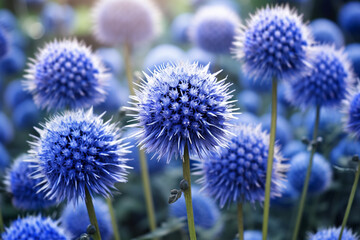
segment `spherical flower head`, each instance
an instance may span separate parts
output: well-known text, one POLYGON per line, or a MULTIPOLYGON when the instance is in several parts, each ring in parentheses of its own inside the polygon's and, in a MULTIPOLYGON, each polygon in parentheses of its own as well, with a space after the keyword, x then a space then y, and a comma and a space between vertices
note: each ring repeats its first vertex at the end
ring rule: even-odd
POLYGON ((44 27, 45 33, 50 34, 69 35, 74 28, 75 24, 75 12, 73 8, 69 5, 65 4, 60 4, 53 2, 48 2, 43 9, 41 13, 41 21, 44 27))
POLYGON ((105 92, 104 88, 107 78, 105 70, 97 57, 91 53, 90 49, 79 42, 75 40, 64 40, 62 41, 55 41, 48 44, 38 52, 36 59, 32 61, 27 72, 25 84, 26 90, 30 92, 33 96, 35 103, 40 107, 48 110, 69 107, 72 109, 77 108, 86 108, 103 102, 105 98, 105 92))
MULTIPOLYGON (((220 218, 220 211, 218 207, 213 199, 206 196, 199 191, 198 187, 194 186, 192 189, 192 201, 194 214, 194 218, 195 226, 204 229, 210 229, 214 228, 217 223, 219 222, 220 218)), ((182 218, 187 219, 187 214, 185 200, 183 194, 180 199, 173 203, 168 207, 170 207, 169 212, 170 216, 177 218, 182 218)))
POLYGON ((6 55, 6 54, 8 51, 9 46, 9 42, 8 39, 7 34, 4 29, 0 26, 0 58, 1 58, 6 55))
POLYGON ((300 141, 298 140, 293 140, 289 142, 288 142, 284 147, 282 151, 283 154, 286 159, 290 159, 298 153, 303 152, 301 151, 306 151, 306 145, 300 141))
POLYGON ((0 9, 0 27, 2 27, 9 32, 16 29, 17 27, 17 20, 13 13, 10 10, 6 9, 2 8, 4 9, 0 9))
MULTIPOLYGON (((72 204, 68 204, 64 209, 61 216, 61 226, 68 232, 73 236, 73 239, 78 239, 82 234, 86 233, 87 228, 90 223, 86 206, 84 201, 75 206, 72 204)), ((107 204, 102 200, 96 197, 93 202, 101 236, 102 240, 109 240, 113 238, 113 232, 111 222, 111 218, 107 204)))
POLYGON ((344 138, 333 148, 331 152, 330 157, 331 164, 336 166, 343 167, 348 167, 351 160, 354 155, 359 155, 360 157, 360 142, 354 140, 349 138, 344 138))
POLYGON ((147 42, 151 40, 159 33, 160 17, 159 11, 155 5, 149 0, 104 0, 98 2, 93 9, 94 29, 94 33, 97 39, 101 42, 108 45, 129 44, 135 44, 143 42, 147 42))
MULTIPOLYGON (((202 184, 204 191, 214 198, 219 201, 220 206, 223 207, 227 204, 242 202, 259 203, 264 202, 266 175, 267 161, 269 145, 269 135, 261 130, 261 125, 250 125, 240 124, 231 130, 237 136, 231 137, 230 148, 222 148, 219 154, 215 154, 207 160, 202 162, 198 165, 198 169, 197 174, 203 177, 198 181, 202 184)), ((274 164, 271 183, 271 197, 281 196, 281 182, 284 177, 283 173, 286 169, 286 165, 282 164, 283 159, 276 145, 274 156, 274 164)))
POLYGON ((181 62, 174 65, 168 64, 155 70, 151 76, 147 75, 140 89, 133 98, 135 107, 131 109, 137 112, 136 117, 138 122, 132 126, 143 128, 139 133, 140 140, 139 144, 144 146, 148 152, 157 154, 159 158, 166 156, 168 163, 172 157, 176 158, 183 156, 185 145, 188 145, 191 154, 195 154, 200 157, 204 156, 219 146, 226 146, 227 142, 227 136, 231 127, 230 120, 234 118, 233 113, 234 109, 230 102, 231 94, 228 89, 231 84, 224 83, 225 79, 221 81, 217 81, 216 74, 212 74, 208 72, 208 66, 199 66, 195 63, 191 64, 187 62, 181 62))
POLYGON ((173 40, 178 43, 188 43, 189 41, 188 30, 193 18, 193 14, 189 13, 183 13, 179 15, 172 21, 171 26, 171 35, 173 40))
POLYGON ((9 228, 8 227, 1 236, 3 240, 27 240, 31 239, 44 240, 54 239, 59 240, 70 240, 70 237, 65 233, 63 229, 59 227, 57 222, 49 218, 47 218, 40 216, 29 216, 25 218, 21 219, 20 218, 14 221, 9 228))
POLYGON ((76 203, 79 198, 85 199, 85 190, 86 188, 92 193, 108 196, 115 182, 126 182, 127 169, 126 160, 123 156, 127 153, 127 145, 122 143, 119 130, 115 125, 108 122, 103 122, 100 116, 94 115, 91 109, 87 111, 80 110, 72 112, 66 112, 60 115, 56 115, 49 121, 42 125, 43 129, 36 129, 41 136, 35 138, 30 152, 33 156, 33 163, 35 170, 32 176, 41 179, 41 187, 40 191, 44 191, 49 199, 55 199, 59 202, 65 200, 72 201, 76 203))
POLYGON ((338 22, 342 29, 354 36, 359 36, 360 28, 360 3, 357 1, 352 1, 343 5, 339 11, 338 16, 338 22))
POLYGON ((333 44, 337 47, 340 47, 344 45, 344 37, 342 32, 340 28, 332 21, 328 19, 323 18, 319 18, 311 22, 309 26, 313 35, 315 41, 324 44, 333 44))
POLYGON ((44 192, 38 192, 39 189, 38 184, 42 181, 39 179, 34 179, 30 176, 33 171, 30 161, 31 161, 31 156, 24 154, 21 155, 15 160, 7 174, 5 182, 7 187, 7 191, 12 194, 12 202, 15 207, 19 209, 26 210, 39 210, 47 208, 55 205, 55 201, 50 200, 46 198, 44 192))
MULTIPOLYGON (((314 194, 323 192, 328 188, 331 182, 332 178, 332 170, 330 165, 328 161, 321 155, 316 153, 313 159, 313 165, 311 171, 308 189, 308 193, 314 194)), ((296 155, 292 158, 290 168, 288 174, 287 173, 289 183, 299 192, 301 192, 303 188, 310 157, 310 152, 301 152, 296 155)))
POLYGON ((302 17, 297 14, 287 6, 277 6, 273 7, 267 7, 259 10, 247 21, 246 26, 241 26, 235 42, 233 52, 238 59, 243 61, 243 67, 245 72, 255 79, 270 79, 274 77, 282 79, 287 79, 292 78, 303 72, 309 66, 308 59, 312 57, 309 48, 311 41, 311 37, 307 26, 302 23, 302 17))
POLYGON ((353 69, 359 79, 360 77, 360 43, 355 43, 348 45, 345 50, 349 60, 351 61, 353 69))
POLYGON ((23 50, 15 46, 10 46, 7 53, 4 57, 0 59, 0 73, 4 74, 5 75, 11 75, 16 74, 23 70, 23 69, 25 65, 26 58, 23 50))
POLYGON ((313 47, 313 52, 315 57, 313 60, 313 68, 306 75, 288 83, 288 91, 287 96, 290 102, 295 106, 299 106, 302 108, 306 108, 310 106, 315 106, 334 107, 340 105, 341 101, 345 98, 349 87, 354 78, 351 66, 342 50, 335 49, 335 47, 327 45, 321 45, 313 47))
POLYGON ((4 101, 8 109, 13 109, 18 105, 27 100, 31 99, 31 95, 24 90, 22 86, 22 84, 20 78, 19 80, 14 80, 9 83, 6 87, 4 94, 4 101))
MULTIPOLYGON (((340 227, 338 228, 332 227, 332 228, 320 230, 317 233, 309 235, 309 240, 337 240, 339 237, 341 228, 340 227)), ((359 238, 356 234, 352 233, 351 229, 349 229, 345 228, 341 239, 344 240, 359 240, 359 238)))
POLYGON ((214 53, 221 53, 226 54, 230 53, 230 49, 235 38, 236 30, 240 25, 240 20, 236 13, 231 9, 224 6, 219 5, 217 6, 205 6, 198 10, 193 19, 192 23, 189 27, 189 34, 191 41, 199 47, 207 51, 214 53))
POLYGON ((39 122, 40 118, 40 112, 36 105, 34 103, 32 99, 23 102, 17 105, 13 110, 13 122, 15 126, 16 127, 20 130, 21 129, 31 128, 39 122))

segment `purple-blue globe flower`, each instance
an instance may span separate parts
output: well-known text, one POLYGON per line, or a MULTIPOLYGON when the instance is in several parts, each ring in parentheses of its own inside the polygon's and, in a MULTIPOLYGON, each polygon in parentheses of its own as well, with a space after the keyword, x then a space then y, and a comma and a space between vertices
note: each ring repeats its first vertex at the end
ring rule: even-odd
POLYGON ((348 138, 344 138, 331 150, 330 157, 331 164, 341 167, 347 167, 349 163, 354 155, 359 155, 360 157, 360 142, 352 140, 353 139, 348 138))
POLYGON ((338 48, 344 45, 344 37, 342 32, 340 28, 332 21, 328 19, 323 18, 319 18, 312 21, 309 26, 313 35, 315 41, 318 42, 322 44, 333 44, 338 48))
POLYGON ((236 30, 240 24, 240 20, 236 13, 231 9, 227 7, 219 5, 214 6, 205 6, 198 10, 193 19, 192 23, 189 27, 189 35, 192 42, 197 46, 207 51, 214 53, 221 53, 226 54, 230 53, 230 48, 234 45, 232 45, 235 38, 236 30))
MULTIPOLYGON (((87 228, 90 223, 85 202, 82 202, 75 206, 72 204, 68 204, 64 209, 61 215, 61 226, 68 232, 72 235, 72 239, 75 240, 79 238, 83 233, 86 233, 87 228)), ((113 231, 111 223, 111 218, 109 210, 107 204, 102 200, 96 197, 93 202, 97 219, 102 240, 108 240, 113 239, 113 231)))
POLYGON ((345 51, 347 55, 349 60, 351 61, 353 69, 359 79, 360 77, 360 43, 352 43, 354 44, 350 44, 346 47, 345 51))
POLYGON ((43 217, 39 215, 40 216, 29 216, 24 218, 20 218, 14 221, 9 228, 8 227, 1 236, 3 240, 28 240, 32 239, 41 240, 47 240, 51 239, 62 240, 70 240, 70 237, 66 234, 64 230, 58 226, 58 222, 53 220, 50 218, 43 217))
POLYGON ((356 1, 352 1, 343 5, 339 11, 338 16, 338 22, 342 29, 354 36, 360 36, 360 2, 356 1))
POLYGON ((23 102, 19 104, 13 109, 13 113, 12 117, 15 128, 16 126, 18 129, 22 129, 31 128, 39 122, 40 118, 40 112, 36 105, 34 103, 32 99, 23 102))
POLYGON ((9 46, 9 42, 7 34, 4 29, 0 26, 0 59, 6 55, 8 51, 9 46))
POLYGON ((6 107, 10 110, 14 109, 18 104, 20 104, 25 101, 31 99, 31 95, 24 90, 21 81, 23 80, 12 80, 6 87, 4 94, 4 101, 6 105, 6 107))
POLYGON ((287 80, 294 77, 303 72, 307 72, 305 70, 309 64, 309 59, 311 55, 309 48, 312 41, 308 27, 302 23, 302 18, 287 6, 283 6, 267 7, 259 10, 248 20, 246 26, 241 27, 235 42, 233 52, 237 58, 243 62, 244 72, 256 79, 270 79, 274 77, 287 80))
POLYGON ((345 129, 350 133, 355 136, 359 139, 360 137, 360 89, 359 87, 355 88, 355 87, 350 90, 349 94, 344 102, 343 107, 343 111, 346 115, 345 120, 345 129))
POLYGON ((139 133, 139 144, 144 146, 148 152, 157 154, 159 159, 166 156, 168 163, 172 157, 176 158, 183 156, 185 145, 187 145, 191 154, 195 154, 201 157, 206 155, 219 146, 226 146, 228 142, 227 136, 231 127, 230 120, 234 118, 233 113, 234 110, 230 100, 232 96, 229 90, 230 83, 224 83, 225 79, 218 81, 216 75, 209 73, 208 66, 200 66, 196 63, 181 62, 175 65, 168 64, 155 70, 151 76, 147 75, 140 89, 133 98, 134 102, 133 110, 137 112, 136 117, 137 122, 132 126, 143 128, 139 133))
POLYGON ((0 9, 0 27, 2 27, 8 31, 9 32, 16 29, 17 27, 17 20, 13 13, 7 9, 0 9))
POLYGON ((60 4, 53 2, 48 2, 43 9, 41 13, 41 21, 43 25, 46 34, 69 35, 73 29, 75 25, 75 12, 73 8, 69 5, 65 4, 60 4))
MULTIPOLYGON (((328 188, 331 183, 332 177, 332 170, 330 165, 321 154, 315 153, 313 160, 313 163, 311 171, 308 189, 308 193, 316 194, 324 191, 328 188)), ((309 152, 301 152, 294 156, 291 160, 290 164, 290 168, 287 174, 289 183, 299 192, 302 192, 306 175, 306 172, 309 164, 310 154, 309 152)))
POLYGON ((79 42, 75 40, 65 40, 60 42, 56 41, 50 43, 40 50, 27 71, 25 84, 28 91, 33 95, 34 101, 39 107, 44 108, 48 110, 68 107, 72 108, 86 108, 100 103, 105 100, 105 92, 104 87, 106 84, 106 76, 105 71, 99 59, 91 53, 90 49, 79 42))
POLYGON ((172 38, 175 42, 182 43, 187 43, 189 42, 189 38, 188 34, 189 26, 191 26, 191 23, 193 18, 193 14, 189 13, 183 13, 179 15, 172 21, 171 26, 171 34, 172 38))
POLYGON ((23 50, 15 46, 11 46, 8 50, 8 52, 4 57, 0 59, 0 73, 2 73, 5 75, 11 75, 16 74, 23 70, 24 66, 25 66, 26 58, 23 50))
MULTIPOLYGON (((320 230, 318 232, 309 235, 309 240, 338 240, 340 233, 341 228, 339 227, 337 228, 333 227, 331 228, 320 230)), ((359 237, 349 229, 345 228, 341 239, 344 240, 359 240, 359 237)))
POLYGON ((353 81, 353 73, 350 66, 351 66, 342 50, 336 50, 333 46, 325 45, 314 46, 312 51, 313 51, 315 57, 313 61, 313 66, 312 70, 302 77, 298 78, 294 81, 288 83, 288 91, 287 96, 289 100, 294 106, 298 106, 302 108, 306 108, 310 106, 317 106, 332 107, 340 105, 341 101, 345 98, 352 81, 353 81))
POLYGON ((64 200, 76 202, 80 198, 85 199, 85 189, 87 188, 91 194, 99 194, 107 197, 116 182, 126 182, 127 169, 126 160, 124 156, 128 151, 128 145, 122 143, 119 130, 116 125, 109 122, 105 122, 101 119, 102 115, 98 116, 93 114, 92 109, 86 111, 80 110, 73 112, 68 112, 52 117, 49 121, 42 125, 43 129, 37 129, 40 137, 34 137, 34 141, 31 144, 32 148, 30 152, 33 156, 34 172, 31 176, 41 179, 41 191, 46 192, 46 196, 50 199, 55 199, 59 202, 64 200))
MULTIPOLYGON (((220 211, 218 207, 213 199, 208 197, 199 191, 198 186, 192 186, 192 200, 195 226, 204 229, 210 229, 214 228, 216 224, 220 221, 220 211)), ((186 223, 187 215, 185 200, 183 194, 180 199, 173 203, 169 206, 169 215, 172 217, 185 219, 186 223)))
POLYGON ((39 179, 34 179, 30 176, 33 171, 30 161, 31 161, 31 156, 24 154, 16 158, 10 169, 7 174, 5 182, 7 187, 7 191, 12 195, 12 203, 16 208, 24 210, 41 210, 55 205, 55 201, 47 199, 44 192, 38 192, 40 188, 37 185, 42 181, 39 179))
MULTIPOLYGON (((261 130, 261 125, 241 125, 235 126, 231 131, 236 135, 231 138, 230 148, 220 148, 219 153, 215 153, 210 157, 198 165, 197 174, 202 176, 199 182, 202 184, 204 191, 212 197, 219 201, 220 206, 223 207, 227 204, 242 202, 249 202, 253 204, 263 202, 265 197, 265 188, 267 160, 269 145, 269 135, 261 130)), ((283 159, 276 145, 274 156, 274 164, 271 183, 271 197, 281 196, 281 183, 284 177, 284 173, 286 166, 282 164, 283 159)))

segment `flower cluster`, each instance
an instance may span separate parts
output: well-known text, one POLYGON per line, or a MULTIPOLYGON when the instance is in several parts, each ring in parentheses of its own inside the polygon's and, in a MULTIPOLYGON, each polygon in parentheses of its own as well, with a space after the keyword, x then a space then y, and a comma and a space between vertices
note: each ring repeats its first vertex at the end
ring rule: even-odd
MULTIPOLYGON (((336 228, 332 227, 334 228, 325 229, 321 230, 314 234, 310 234, 309 239, 310 240, 337 240, 339 237, 341 228, 336 228)), ((349 229, 347 229, 345 228, 341 239, 344 240, 359 240, 359 238, 349 229)))

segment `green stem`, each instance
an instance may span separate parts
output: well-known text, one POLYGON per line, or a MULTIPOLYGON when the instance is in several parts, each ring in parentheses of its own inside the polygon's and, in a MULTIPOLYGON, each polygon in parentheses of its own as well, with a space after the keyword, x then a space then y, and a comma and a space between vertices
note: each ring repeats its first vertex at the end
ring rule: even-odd
POLYGON ((191 188, 190 164, 189 152, 188 148, 188 144, 185 144, 183 162, 183 178, 187 181, 188 185, 188 189, 185 190, 184 193, 186 205, 187 215, 188 227, 190 238, 190 240, 196 240, 196 236, 194 220, 192 203, 191 188))
POLYGON ((85 197, 86 197, 85 201, 88 213, 89 219, 90 219, 90 223, 95 227, 96 231, 94 235, 92 236, 94 240, 101 240, 101 237, 99 228, 95 212, 94 206, 92 200, 92 198, 87 187, 85 189, 85 197))
POLYGON ((268 225, 269 216, 270 202, 271 179, 273 166, 273 160, 275 141, 276 130, 277 110, 277 80, 273 76, 272 83, 272 97, 271 118, 270 139, 269 144, 269 148, 267 162, 266 180, 265 189, 264 211, 263 218, 262 235, 262 239, 265 240, 267 239, 268 225))
POLYGON ((111 218, 112 226, 114 235, 114 239, 116 240, 120 240, 120 237, 119 230, 118 230, 116 218, 113 206, 112 201, 110 197, 109 197, 107 198, 106 199, 106 200, 109 210, 111 218))
POLYGON ((3 231, 4 232, 3 215, 2 217, 1 205, 0 208, 0 235, 3 231))
MULTIPOLYGON (((306 176, 300 200, 299 208, 298 209, 295 227, 295 229, 293 233, 292 240, 296 240, 299 232, 302 217, 306 199, 306 194, 307 196, 308 189, 311 173, 311 171, 313 163, 313 158, 316 151, 316 144, 312 146, 311 151, 308 168, 307 169, 306 176)), ((316 112, 315 123, 313 133, 313 141, 316 141, 318 130, 320 115, 320 108, 318 105, 316 108, 316 112)))
POLYGON ((351 192, 349 198, 343 221, 340 233, 338 240, 341 240, 343 232, 347 222, 350 212, 351 208, 354 198, 359 180, 360 174, 360 159, 358 162, 358 166, 353 184, 351 192))
POLYGON ((239 240, 244 240, 244 232, 243 215, 243 207, 242 203, 239 202, 237 205, 238 211, 238 226, 239 236, 239 240))
POLYGON ((125 43, 124 46, 124 57, 126 69, 126 75, 128 83, 129 90, 131 95, 135 95, 133 80, 133 74, 131 60, 131 45, 127 43, 125 43))

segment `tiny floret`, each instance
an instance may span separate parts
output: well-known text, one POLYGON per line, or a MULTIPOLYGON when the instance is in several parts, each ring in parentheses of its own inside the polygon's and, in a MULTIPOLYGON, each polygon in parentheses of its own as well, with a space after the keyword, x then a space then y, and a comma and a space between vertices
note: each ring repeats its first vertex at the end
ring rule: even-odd
MULTIPOLYGON (((310 234, 308 239, 311 240, 338 240, 340 233, 341 228, 336 228, 334 227, 332 228, 320 230, 316 233, 314 234, 310 234)), ((349 229, 345 228, 341 239, 344 240, 359 240, 359 237, 350 230, 352 229, 349 229)))
POLYGON ((39 215, 40 216, 29 216, 25 218, 21 219, 20 218, 14 221, 9 228, 8 227, 2 235, 1 234, 1 239, 6 240, 30 240, 28 239, 45 240, 53 239, 60 240, 70 240, 70 237, 66 234, 64 230, 58 226, 58 222, 55 221, 50 218, 43 217, 39 215))
POLYGON ((100 103, 104 101, 106 96, 106 92, 104 88, 106 84, 107 76, 100 60, 92 53, 90 49, 79 42, 75 40, 65 40, 61 41, 55 41, 48 44, 42 49, 38 53, 35 60, 32 60, 27 71, 25 84, 26 90, 33 94, 34 102, 40 107, 49 110, 67 108, 86 108, 100 103))
POLYGON ((311 55, 309 49, 312 39, 308 27, 302 23, 302 17, 297 14, 287 6, 279 6, 271 7, 267 7, 259 10, 247 21, 246 25, 240 27, 238 34, 234 43, 235 47, 233 51, 237 59, 241 60, 243 63, 244 72, 248 74, 255 79, 270 79, 273 77, 284 79, 293 78, 305 70, 309 65, 308 60, 311 55))
POLYGON ((303 108, 311 106, 315 106, 334 107, 340 105, 342 100, 344 100, 347 94, 349 88, 354 80, 354 75, 350 66, 351 66, 342 50, 335 49, 335 47, 327 45, 321 45, 313 47, 313 52, 315 57, 312 62, 313 68, 305 75, 287 83, 287 92, 286 94, 289 101, 295 106, 299 106, 303 108))
MULTIPOLYGON (((265 196, 265 191, 266 173, 269 144, 269 135, 261 130, 261 125, 244 124, 240 124, 231 130, 236 135, 231 138, 230 148, 222 148, 219 153, 215 153, 206 161, 202 161, 197 166, 197 174, 202 176, 199 181, 202 185, 202 189, 211 196, 219 201, 220 207, 224 207, 227 204, 242 202, 242 203, 249 202, 253 204, 258 203, 262 204, 265 196)), ((281 188, 284 177, 284 173, 286 170, 286 165, 283 164, 283 159, 276 145, 274 156, 274 163, 271 186, 271 197, 277 197, 281 196, 281 188)))
POLYGON ((56 199, 58 203, 64 200, 76 202, 80 198, 85 200, 85 189, 87 188, 91 194, 95 193, 107 197, 115 182, 126 182, 127 169, 126 160, 124 156, 128 151, 128 145, 122 143, 119 130, 115 125, 109 122, 103 122, 100 116, 94 115, 92 109, 86 111, 80 110, 73 112, 66 112, 60 115, 56 115, 49 121, 42 125, 43 129, 37 129, 40 136, 34 138, 30 152, 33 156, 33 164, 35 169, 31 176, 41 179, 40 187, 42 188, 38 191, 44 191, 49 199, 56 199))
POLYGON ((159 158, 166 156, 168 163, 172 157, 176 158, 183 156, 185 145, 187 145, 191 154, 195 154, 201 157, 213 150, 218 146, 227 146, 227 136, 231 127, 230 120, 234 118, 233 113, 234 109, 231 103, 231 91, 227 91, 231 84, 223 82, 226 80, 217 81, 216 74, 210 74, 208 70, 209 64, 206 67, 200 66, 196 63, 181 62, 174 65, 168 64, 165 66, 157 68, 150 76, 145 74, 146 78, 143 82, 139 91, 132 98, 134 107, 130 109, 138 113, 135 116, 138 123, 131 125, 134 127, 138 127, 142 128, 138 135, 140 139, 139 144, 144 146, 148 152, 157 154, 159 158))

